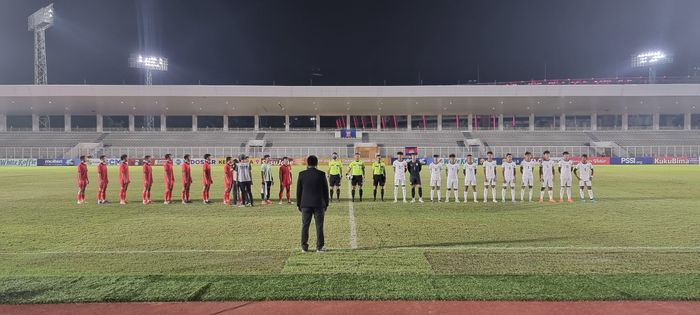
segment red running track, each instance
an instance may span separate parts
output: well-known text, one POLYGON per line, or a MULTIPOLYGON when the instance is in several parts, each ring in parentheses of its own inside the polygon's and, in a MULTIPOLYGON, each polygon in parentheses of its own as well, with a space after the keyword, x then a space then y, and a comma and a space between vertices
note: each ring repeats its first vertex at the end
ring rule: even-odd
POLYGON ((647 314, 700 314, 700 301, 683 302, 669 301, 596 301, 550 302, 484 301, 264 301, 262 302, 182 302, 146 303, 107 303, 59 304, 0 305, 0 314, 16 315, 33 314, 79 315, 94 314, 106 315, 119 314, 157 314, 161 315, 180 314, 337 314, 450 314, 520 314, 528 315, 551 314, 565 314, 569 315, 590 314, 642 315, 647 314))

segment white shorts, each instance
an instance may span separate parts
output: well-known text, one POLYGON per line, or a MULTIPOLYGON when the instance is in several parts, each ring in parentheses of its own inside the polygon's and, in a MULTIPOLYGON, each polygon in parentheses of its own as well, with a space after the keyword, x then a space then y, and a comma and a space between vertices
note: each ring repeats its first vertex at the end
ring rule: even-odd
POLYGON ((431 178, 430 181, 430 186, 433 187, 437 186, 437 187, 441 186, 441 178, 431 178))
POLYGON ((464 182, 465 184, 465 186, 476 186, 476 181, 477 183, 476 177, 467 177, 464 182))
POLYGON ((579 180, 579 187, 592 187, 592 183, 591 180, 579 180))
POLYGON ((450 189, 458 189, 458 179, 455 178, 453 179, 448 178, 447 181, 447 188, 450 189))
POLYGON ((530 176, 524 177, 526 176, 522 177, 522 181, 521 186, 533 186, 533 183, 534 181, 532 176, 530 176))
POLYGON ((571 187, 572 185, 572 178, 570 177, 560 177, 560 186, 565 187, 571 187))
POLYGON ((395 178, 394 181, 394 185, 397 186, 405 186, 405 178, 395 178))
POLYGON ((485 182, 484 183, 485 186, 495 186, 496 184, 496 179, 494 178, 486 178, 485 182))
POLYGON ((542 177, 541 187, 544 187, 553 188, 553 178, 549 177, 551 178, 544 177, 543 179, 542 177))
POLYGON ((503 186, 506 186, 515 187, 515 179, 513 178, 505 178, 503 182, 503 186))

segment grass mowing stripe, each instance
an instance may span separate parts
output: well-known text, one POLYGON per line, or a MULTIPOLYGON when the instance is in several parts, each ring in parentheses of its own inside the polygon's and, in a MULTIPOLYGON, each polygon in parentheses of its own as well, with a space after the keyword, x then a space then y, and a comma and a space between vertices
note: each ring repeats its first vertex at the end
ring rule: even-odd
POLYGON ((649 300, 697 300, 700 296, 700 274, 628 275, 545 275, 468 276, 452 275, 363 275, 347 274, 315 275, 298 275, 184 276, 72 276, 50 277, 0 277, 0 303, 62 303, 116 301, 183 301, 189 299, 206 301, 229 300, 357 300, 361 299, 372 300, 396 299, 401 300, 649 300))
MULTIPOLYGON (((584 246, 546 247, 548 246, 510 247, 464 246, 448 246, 444 247, 436 246, 427 246, 425 247, 406 247, 384 248, 378 249, 366 248, 358 249, 357 252, 368 251, 428 251, 432 250, 447 251, 456 251, 477 252, 481 251, 492 252, 543 252, 556 253, 579 252, 604 252, 608 253, 623 252, 635 253, 654 252, 689 253, 693 253, 700 252, 700 247, 684 247, 662 246, 657 247, 645 246, 602 246, 598 247, 584 246)), ((102 251, 98 250, 94 251, 79 250, 73 251, 35 251, 13 252, 0 252, 0 255, 41 255, 86 254, 145 254, 190 253, 227 253, 250 252, 295 252, 299 249, 292 248, 290 249, 258 249, 254 250, 244 249, 193 249, 171 250, 106 250, 102 251)), ((334 248, 330 247, 329 250, 342 252, 348 250, 343 248, 334 248)))

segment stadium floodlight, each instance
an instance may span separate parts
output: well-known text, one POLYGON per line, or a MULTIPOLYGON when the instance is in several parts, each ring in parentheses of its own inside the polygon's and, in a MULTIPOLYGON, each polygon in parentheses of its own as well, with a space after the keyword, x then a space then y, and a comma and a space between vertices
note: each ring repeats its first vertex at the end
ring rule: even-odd
MULTIPOLYGON (((146 56, 139 54, 133 54, 129 59, 129 63, 130 67, 140 69, 144 69, 145 74, 145 78, 144 85, 152 85, 152 71, 162 71, 164 72, 168 70, 168 59, 164 57, 154 56, 146 56)), ((145 122, 144 126, 146 130, 154 130, 155 120, 155 116, 151 115, 145 115, 145 122)))
POLYGON ((656 79, 656 67, 665 64, 669 64, 673 62, 673 56, 660 50, 651 51, 645 52, 632 56, 632 68, 649 68, 649 83, 655 83, 656 79))
POLYGON ((47 67, 46 50, 45 31, 54 24, 54 15, 53 4, 51 4, 38 10, 28 17, 28 30, 34 32, 34 84, 47 84, 47 67))
POLYGON ((146 56, 139 54, 133 54, 129 59, 129 65, 133 68, 144 69, 145 73, 145 85, 152 85, 152 71, 163 71, 163 72, 168 70, 168 59, 164 57, 154 56, 146 56))

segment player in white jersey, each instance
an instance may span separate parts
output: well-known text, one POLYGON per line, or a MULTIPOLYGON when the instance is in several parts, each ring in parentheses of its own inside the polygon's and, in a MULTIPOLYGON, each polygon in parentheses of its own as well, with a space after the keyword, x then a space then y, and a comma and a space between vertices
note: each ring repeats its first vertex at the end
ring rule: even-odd
POLYGON ((401 186, 402 193, 403 197, 403 202, 406 203, 406 194, 405 179, 405 175, 407 168, 407 162, 403 158, 403 152, 397 152, 397 160, 393 161, 394 175, 394 186, 395 184, 394 193, 394 202, 397 202, 397 198, 399 186, 401 186))
POLYGON ((441 173, 443 165, 442 161, 440 161, 440 157, 436 154, 437 155, 433 155, 433 162, 429 165, 430 175, 430 201, 432 202, 434 201, 434 197, 435 191, 437 194, 437 201, 440 202, 441 200, 441 173))
POLYGON ((449 161, 446 166, 447 182, 447 188, 445 202, 449 202, 450 191, 454 193, 455 202, 459 204, 458 193, 458 173, 460 166, 455 159, 455 154, 449 154, 449 161))
POLYGON ((487 154, 487 159, 483 163, 485 181, 484 184, 484 203, 488 202, 488 189, 490 185, 492 192, 493 202, 495 203, 497 202, 496 197, 497 199, 496 192, 496 185, 497 179, 496 172, 497 162, 493 158, 493 154, 490 150, 487 154))
POLYGON ((588 158, 587 154, 583 154, 582 157, 581 162, 578 163, 574 169, 574 174, 579 181, 580 195, 581 200, 585 202, 584 187, 587 187, 589 197, 591 202, 595 202, 592 187, 592 181, 594 172, 592 164, 586 159, 588 158))
POLYGON ((539 201, 543 203, 545 189, 549 190, 548 191, 549 201, 553 203, 554 202, 553 195, 554 168, 554 161, 550 159, 550 151, 544 151, 542 160, 540 163, 540 167, 539 171, 541 186, 540 197, 539 201))
POLYGON ((514 202, 516 201, 515 196, 515 190, 516 174, 515 170, 517 165, 513 160, 512 154, 508 153, 505 159, 502 163, 503 180, 502 189, 502 202, 506 202, 506 191, 507 187, 510 187, 511 197, 511 201, 514 202))
POLYGON ((521 182, 521 201, 524 201, 525 188, 528 187, 529 191, 529 201, 532 202, 533 193, 534 171, 535 165, 537 165, 536 161, 532 160, 532 154, 529 152, 525 152, 524 159, 520 162, 521 182))
POLYGON ((569 152, 565 151, 563 154, 563 158, 558 163, 558 168, 560 175, 560 198, 559 202, 564 202, 564 194, 565 190, 568 198, 567 201, 573 203, 571 185, 572 187, 572 171, 573 163, 570 159, 569 152))
POLYGON ((466 162, 463 166, 463 170, 465 177, 464 184, 465 182, 464 197, 464 201, 467 202, 468 200, 468 191, 470 186, 472 187, 473 199, 474 202, 478 202, 477 199, 477 192, 476 188, 477 180, 477 174, 478 162, 473 161, 473 156, 469 153, 466 158, 466 162))

